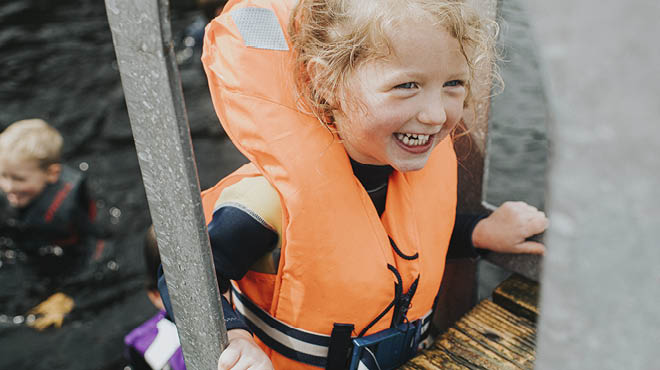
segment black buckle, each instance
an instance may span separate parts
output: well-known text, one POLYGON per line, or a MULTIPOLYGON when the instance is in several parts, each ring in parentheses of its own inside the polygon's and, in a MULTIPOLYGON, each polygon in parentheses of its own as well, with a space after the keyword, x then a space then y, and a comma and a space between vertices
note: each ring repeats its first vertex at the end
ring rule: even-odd
POLYGON ((354 328, 354 324, 347 324, 335 323, 331 334, 327 360, 326 370, 344 370, 348 364, 350 357, 353 345, 351 338, 354 328))
POLYGON ((368 369, 392 370, 398 368, 415 355, 421 338, 422 320, 415 320, 414 322, 402 324, 394 328, 390 328, 365 337, 352 339, 354 345, 349 370, 359 369, 360 363, 368 369))

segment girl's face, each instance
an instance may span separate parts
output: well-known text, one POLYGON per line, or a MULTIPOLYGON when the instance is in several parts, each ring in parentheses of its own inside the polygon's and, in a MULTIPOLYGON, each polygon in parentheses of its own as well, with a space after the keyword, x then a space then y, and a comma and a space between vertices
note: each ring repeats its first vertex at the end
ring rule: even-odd
POLYGON ((468 66, 459 48, 459 43, 446 31, 432 25, 428 22, 410 20, 405 26, 398 27, 390 36, 393 53, 388 59, 362 63, 349 79, 346 91, 346 101, 340 102, 340 110, 335 112, 335 122, 345 148, 350 157, 363 164, 389 165, 402 172, 422 169, 436 144, 448 136, 462 118, 466 89, 465 84, 469 76, 468 66))

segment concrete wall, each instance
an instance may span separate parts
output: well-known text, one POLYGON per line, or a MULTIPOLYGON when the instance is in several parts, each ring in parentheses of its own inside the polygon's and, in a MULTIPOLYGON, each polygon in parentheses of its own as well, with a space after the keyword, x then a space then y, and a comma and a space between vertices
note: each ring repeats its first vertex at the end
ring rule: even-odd
POLYGON ((537 370, 599 369, 660 369, 656 355, 660 347, 660 245, 658 241, 660 198, 660 142, 660 50, 657 39, 660 34, 660 2, 648 1, 537 0, 528 3, 531 24, 537 39, 550 103, 552 152, 550 167, 548 208, 552 224, 546 239, 549 248, 543 270, 537 370))

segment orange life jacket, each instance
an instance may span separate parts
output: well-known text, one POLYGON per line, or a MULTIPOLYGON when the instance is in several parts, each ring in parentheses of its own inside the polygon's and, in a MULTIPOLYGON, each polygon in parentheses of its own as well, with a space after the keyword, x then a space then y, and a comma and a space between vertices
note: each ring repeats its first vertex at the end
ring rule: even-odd
MULTIPOLYGON (((264 176, 279 194, 282 207, 281 257, 276 275, 250 272, 234 286, 266 315, 285 326, 300 329, 301 336, 308 332, 329 336, 335 323, 351 323, 355 325, 354 336, 371 334, 391 327, 393 314, 391 307, 397 291, 405 293, 415 284, 416 290, 405 316, 410 321, 421 318, 431 310, 442 279, 446 254, 455 219, 457 179, 457 165, 452 143, 449 138, 438 144, 422 170, 404 173, 396 171, 390 176, 385 211, 380 218, 368 194, 354 175, 343 145, 311 115, 303 113, 298 107, 292 80, 290 46, 285 29, 295 0, 244 0, 228 2, 222 15, 207 25, 202 59, 207 73, 214 106, 226 132, 235 145, 251 162, 222 180, 202 195, 206 219, 210 222, 215 203, 223 189, 247 177, 264 176)), ((258 342, 270 357, 276 369, 315 368, 290 359, 287 351, 265 344, 258 326, 255 331, 258 342)), ((323 356, 327 349, 312 347, 310 355, 323 356)), ((284 346, 296 349, 299 342, 284 338, 284 346)))

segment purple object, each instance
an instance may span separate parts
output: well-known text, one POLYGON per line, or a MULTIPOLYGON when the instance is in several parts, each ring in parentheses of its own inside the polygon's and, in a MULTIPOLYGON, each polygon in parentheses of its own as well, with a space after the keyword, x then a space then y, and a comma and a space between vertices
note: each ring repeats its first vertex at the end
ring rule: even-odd
POLYGON ((145 358, 146 363, 153 369, 158 370, 165 368, 167 364, 171 370, 184 370, 186 369, 176 327, 174 323, 167 319, 164 311, 160 311, 159 313, 141 325, 130 332, 124 339, 125 344, 128 349, 132 348, 145 358))

